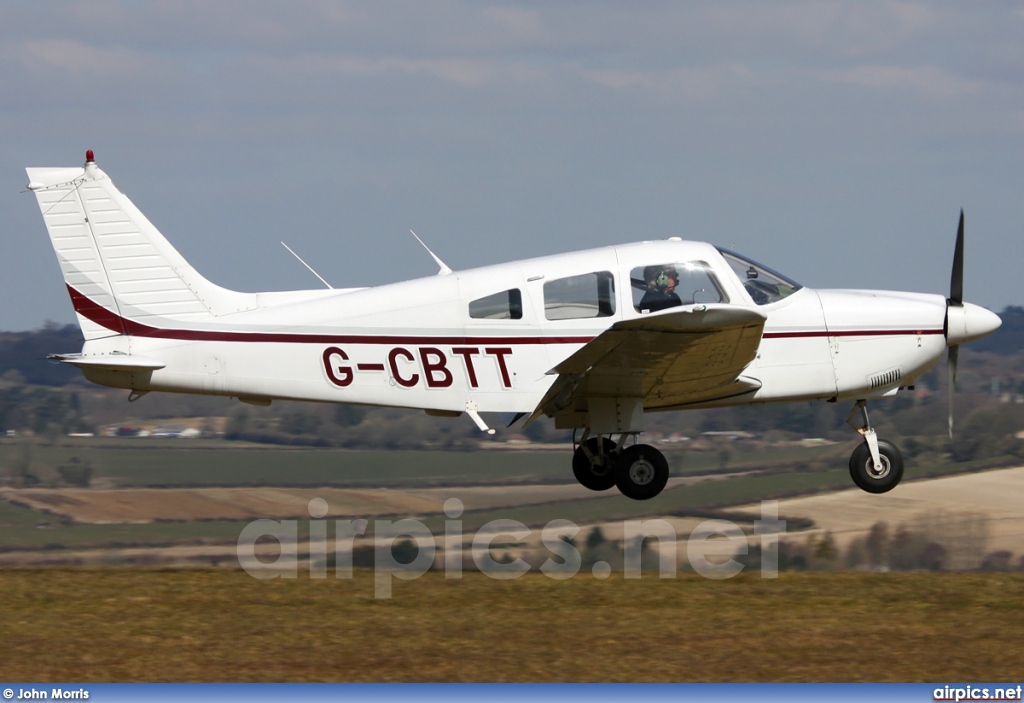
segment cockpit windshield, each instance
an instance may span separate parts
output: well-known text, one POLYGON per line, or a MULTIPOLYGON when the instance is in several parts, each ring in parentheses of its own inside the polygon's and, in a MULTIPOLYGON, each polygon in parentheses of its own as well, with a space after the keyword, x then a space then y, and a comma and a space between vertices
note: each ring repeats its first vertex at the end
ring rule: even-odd
POLYGON ((767 305, 783 299, 801 289, 801 285, 762 265, 726 249, 719 248, 719 251, 739 278, 745 289, 757 305, 767 305))

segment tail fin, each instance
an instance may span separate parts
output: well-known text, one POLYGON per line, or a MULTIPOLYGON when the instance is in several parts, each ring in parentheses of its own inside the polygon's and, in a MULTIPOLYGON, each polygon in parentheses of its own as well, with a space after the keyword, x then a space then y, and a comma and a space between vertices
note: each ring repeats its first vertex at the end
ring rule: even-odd
POLYGON ((35 193, 77 315, 86 340, 131 333, 131 322, 157 327, 167 321, 203 321, 257 307, 256 295, 231 291, 215 285, 197 273, 95 163, 89 151, 84 168, 28 168, 29 188, 35 193))

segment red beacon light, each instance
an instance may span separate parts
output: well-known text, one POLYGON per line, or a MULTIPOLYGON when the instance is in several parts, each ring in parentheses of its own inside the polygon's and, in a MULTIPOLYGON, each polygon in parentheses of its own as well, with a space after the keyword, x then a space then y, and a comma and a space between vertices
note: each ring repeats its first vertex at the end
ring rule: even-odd
POLYGON ((94 162, 94 154, 93 150, 87 150, 86 155, 86 162, 94 162))

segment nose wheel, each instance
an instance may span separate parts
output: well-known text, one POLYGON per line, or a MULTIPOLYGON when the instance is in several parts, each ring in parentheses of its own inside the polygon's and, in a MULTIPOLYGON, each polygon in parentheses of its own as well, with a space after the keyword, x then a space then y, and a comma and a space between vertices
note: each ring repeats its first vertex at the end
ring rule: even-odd
POLYGON ((878 439, 874 429, 870 425, 865 400, 858 400, 846 421, 864 437, 864 442, 855 449, 850 459, 849 468, 853 482, 864 491, 877 494, 892 490, 902 479, 904 468, 903 458, 898 448, 886 440, 878 439), (862 413, 864 424, 859 427, 853 424, 852 419, 859 409, 862 413))

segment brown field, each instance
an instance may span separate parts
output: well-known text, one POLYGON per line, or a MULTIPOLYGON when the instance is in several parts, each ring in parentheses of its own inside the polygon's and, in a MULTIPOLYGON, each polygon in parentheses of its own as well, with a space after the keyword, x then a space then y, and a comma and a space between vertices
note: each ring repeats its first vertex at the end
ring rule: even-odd
MULTIPOLYGON (((157 521, 233 520, 309 518, 308 502, 316 496, 328 502, 330 517, 439 516, 445 499, 458 496, 469 510, 535 505, 554 501, 603 497, 574 484, 390 489, 293 488, 264 487, 163 489, 0 489, 0 497, 68 517, 80 523, 125 523, 157 521)), ((923 519, 950 521, 939 541, 950 549, 949 569, 975 569, 986 555, 997 550, 1011 551, 1014 564, 1024 552, 1024 467, 904 483, 891 493, 874 496, 855 489, 780 501, 780 514, 787 518, 808 517, 816 523, 813 530, 790 533, 782 538, 802 542, 828 531, 841 549, 882 520, 894 531, 903 524, 913 529, 923 519), (983 521, 986 534, 980 541, 971 536, 959 539, 957 520, 983 521)), ((203 564, 236 565, 234 538, 179 537, 180 544, 131 547, 113 542, 131 542, 120 535, 106 548, 100 539, 76 549, 17 549, 0 552, 0 566, 140 564, 194 565, 203 564)), ((598 523, 606 539, 623 541, 623 520, 578 522, 584 528, 579 540, 586 539, 590 524, 598 523)), ((668 517, 679 539, 685 540, 702 518, 668 517)), ((540 549, 540 532, 535 530, 522 547, 540 549)), ((693 484, 710 477, 672 478, 673 485, 693 484)), ((732 509, 757 516, 759 504, 732 509)), ((678 558, 685 562, 686 543, 675 545, 678 558)), ((749 532, 750 524, 740 524, 749 532)))
POLYGON ((535 573, 512 581, 496 581, 478 573, 447 581, 440 572, 409 581, 396 581, 392 600, 373 599, 373 573, 359 571, 353 579, 259 581, 237 571, 8 569, 0 572, 5 617, 0 618, 0 640, 5 643, 0 678, 7 681, 694 681, 1014 681, 1024 678, 1019 644, 1024 636, 1024 574, 786 574, 774 581, 746 575, 720 582, 699 578, 625 580, 615 576, 603 581, 585 575, 560 582, 535 573))
POLYGON ((318 496, 327 501, 333 516, 354 513, 374 515, 404 512, 415 514, 422 511, 440 511, 440 504, 428 498, 415 495, 416 491, 400 491, 389 489, 359 489, 247 487, 243 488, 138 489, 7 489, 0 491, 3 499, 65 516, 82 523, 117 523, 150 522, 157 520, 187 520, 210 519, 241 520, 261 518, 309 518, 308 502, 318 496))
MULTIPOLYGON (((892 530, 900 525, 912 525, 926 515, 951 518, 976 516, 985 518, 988 529, 988 550, 1006 549, 1017 554, 1024 553, 1024 467, 903 483, 887 494, 874 495, 855 489, 780 501, 778 510, 782 516, 799 516, 813 519, 820 532, 829 531, 841 547, 857 536, 862 536, 877 522, 886 522, 892 530)), ((760 506, 746 506, 741 510, 756 511, 760 506)))
MULTIPOLYGON (((441 514, 445 500, 456 497, 463 501, 464 509, 471 510, 529 505, 565 500, 599 498, 607 495, 591 491, 575 484, 557 484, 396 489, 282 488, 275 487, 123 489, 58 488, 54 489, 0 489, 0 499, 55 513, 83 523, 124 523, 172 520, 222 519, 227 520, 309 518, 308 502, 317 496, 329 503, 328 517, 441 514)), ((692 484, 706 480, 720 480, 733 474, 672 478, 668 487, 692 484)))

